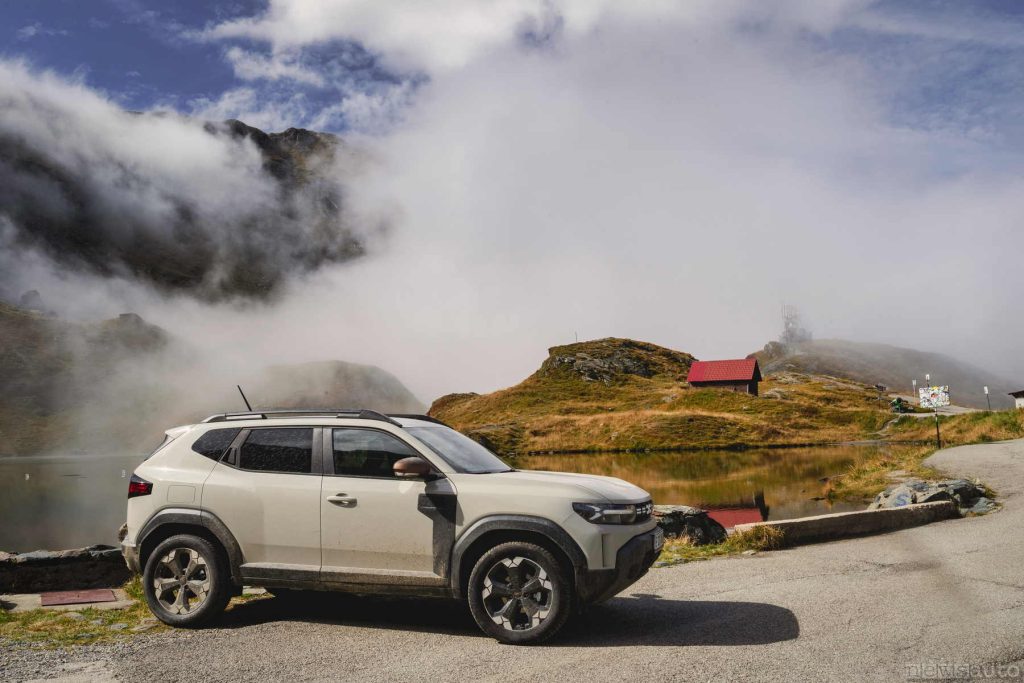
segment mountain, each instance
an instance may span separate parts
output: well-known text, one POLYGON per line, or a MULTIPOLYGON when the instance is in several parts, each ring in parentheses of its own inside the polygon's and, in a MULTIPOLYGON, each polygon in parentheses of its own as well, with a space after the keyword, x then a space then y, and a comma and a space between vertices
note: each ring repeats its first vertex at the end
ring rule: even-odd
POLYGON ((91 323, 74 323, 0 302, 0 455, 91 452, 143 452, 159 442, 162 431, 171 426, 193 422, 208 415, 243 408, 234 383, 242 383, 255 407, 310 407, 369 408, 387 412, 422 412, 424 407, 396 377, 379 368, 337 361, 225 370, 217 359, 204 359, 186 343, 131 312, 112 319, 91 323))
POLYGON ((912 394, 912 380, 916 379, 918 387, 925 386, 925 373, 930 374, 932 384, 949 385, 954 404, 980 408, 987 408, 983 387, 988 385, 993 409, 1006 409, 1012 407, 1013 401, 1006 393, 1024 387, 1024 383, 1015 385, 1006 378, 942 354, 925 352, 883 344, 865 343, 840 340, 815 340, 789 344, 770 342, 762 350, 750 355, 757 357, 763 372, 787 371, 844 378, 870 385, 879 384, 887 386, 890 392, 912 394))
POLYGON ((611 338, 553 347, 537 371, 518 385, 484 395, 472 393, 449 394, 436 400, 428 412, 504 455, 549 451, 592 451, 685 448, 711 448, 831 442, 864 438, 879 429, 889 418, 887 402, 879 401, 876 390, 858 383, 789 372, 776 373, 763 381, 759 398, 719 389, 692 389, 685 380, 694 356, 641 341, 611 338))
MULTIPOLYGON (((346 182, 359 169, 363 155, 335 135, 295 128, 271 134, 237 120, 207 123, 170 115, 120 112, 113 127, 96 130, 77 111, 46 111, 48 125, 30 126, 20 119, 35 119, 34 113, 6 111, 0 119, 0 222, 5 250, 43 256, 64 272, 136 280, 159 290, 211 301, 230 299, 271 299, 290 280, 329 264, 345 262, 365 254, 361 235, 384 227, 365 215, 355 216, 348 211, 346 182)), ((9 258, 0 269, 0 294, 10 299, 22 281, 17 274, 23 260, 9 258)))

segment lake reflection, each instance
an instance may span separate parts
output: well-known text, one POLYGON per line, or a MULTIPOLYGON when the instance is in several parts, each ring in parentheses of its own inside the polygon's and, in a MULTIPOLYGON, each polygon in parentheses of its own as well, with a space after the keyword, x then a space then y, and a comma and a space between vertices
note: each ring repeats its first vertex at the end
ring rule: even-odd
POLYGON ((829 484, 820 480, 843 473, 851 466, 877 454, 882 446, 844 446, 736 451, 703 451, 522 456, 515 460, 515 466, 525 469, 561 471, 614 476, 634 483, 651 492, 655 504, 679 504, 706 508, 727 527, 744 522, 812 516, 819 514, 864 509, 864 504, 813 499, 826 496, 829 484))

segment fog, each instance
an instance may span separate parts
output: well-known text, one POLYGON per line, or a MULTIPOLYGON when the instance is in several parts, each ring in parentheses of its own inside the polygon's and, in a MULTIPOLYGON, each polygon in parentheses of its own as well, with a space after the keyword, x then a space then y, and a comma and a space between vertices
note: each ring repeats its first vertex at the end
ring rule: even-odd
MULTIPOLYGON (((20 64, 0 64, 0 108, 0 204, 6 290, 18 279, 19 264, 10 262, 26 251, 43 256, 64 271, 134 280, 164 292, 180 291, 206 300, 270 297, 287 281, 328 263, 344 262, 362 253, 355 221, 343 209, 345 164, 353 165, 342 148, 335 159, 309 154, 308 171, 318 174, 319 182, 299 184, 282 165, 272 169, 251 138, 236 134, 225 123, 186 119, 170 111, 135 115, 121 110, 85 87, 45 74, 35 74, 20 64)), ((363 233, 381 229, 361 216, 363 233)))
MULTIPOLYGON (((21 246, 4 267, 7 288, 35 288, 64 315, 99 316, 130 309, 189 342, 199 358, 230 357, 243 385, 247 366, 333 358, 384 366, 427 402, 450 391, 488 391, 517 382, 537 368, 551 345, 607 336, 638 338, 710 358, 743 356, 781 332, 780 303, 796 304, 816 336, 883 342, 948 353, 1014 378, 1024 378, 1024 360, 1019 355, 1021 287, 1013 274, 1024 239, 1017 227, 1024 204, 1020 158, 1010 121, 994 116, 980 123, 965 116, 986 103, 960 100, 909 110, 897 95, 928 75, 916 66, 923 56, 943 55, 939 41, 982 40, 976 37, 921 38, 928 26, 884 24, 878 31, 907 33, 907 49, 887 50, 884 60, 827 42, 871 20, 864 3, 706 3, 645 5, 643 10, 607 9, 600 3, 496 3, 493 13, 450 2, 460 21, 417 23, 421 9, 382 14, 365 2, 319 3, 322 12, 275 0, 263 16, 208 28, 202 40, 228 41, 243 35, 289 51, 339 37, 363 42, 387 63, 428 76, 384 131, 343 130, 346 141, 372 161, 355 172, 333 168, 346 200, 342 234, 357 236, 365 253, 358 259, 274 259, 283 276, 271 301, 218 297, 217 278, 202 274, 197 287, 171 287, 126 267, 106 272, 52 248, 21 246)), ((254 206, 269 218, 267 255, 310 238, 301 219, 282 211, 254 152, 170 115, 146 130, 144 175, 195 181, 217 231, 180 241, 185 254, 210 240, 234 244, 254 206)), ((53 138, 66 148, 78 126, 119 130, 137 125, 85 85, 34 78, 7 64, 0 101, 51 97, 70 104, 53 138)), ((146 228, 172 240, 173 226, 154 219, 146 228)), ((17 216, 7 215, 7 234, 21 235, 17 216)), ((154 212, 145 192, 133 200, 154 212)))

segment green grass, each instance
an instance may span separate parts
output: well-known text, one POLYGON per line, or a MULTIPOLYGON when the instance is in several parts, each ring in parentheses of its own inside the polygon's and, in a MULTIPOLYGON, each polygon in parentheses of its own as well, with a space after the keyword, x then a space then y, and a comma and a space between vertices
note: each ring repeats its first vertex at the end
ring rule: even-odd
POLYGON ((504 455, 550 452, 610 452, 628 450, 701 449, 821 444, 872 438, 893 416, 873 388, 834 378, 781 372, 767 377, 757 397, 720 389, 694 389, 685 383, 685 372, 693 358, 686 354, 626 340, 609 339, 555 348, 538 371, 515 386, 486 395, 452 394, 435 401, 430 413, 504 455), (618 371, 604 381, 590 381, 556 358, 602 358, 610 354, 654 369, 650 377, 618 371))
MULTIPOLYGON (((915 445, 895 446, 866 461, 854 466, 847 472, 833 479, 834 487, 830 496, 850 500, 868 501, 894 482, 893 472, 901 472, 900 477, 915 477, 923 479, 944 479, 944 474, 924 465, 924 460, 936 452, 934 419, 903 417, 890 428, 890 436, 894 441, 921 442, 915 445)), ((943 447, 966 445, 1020 438, 1024 435, 1024 410, 995 411, 983 411, 938 417, 943 447)))
POLYGON ((664 567, 689 562, 710 559, 716 557, 739 554, 745 551, 766 551, 780 549, 784 543, 784 533, 773 527, 758 525, 749 530, 732 534, 723 543, 694 546, 685 539, 667 539, 655 567, 664 567))
MULTIPOLYGON (((45 647, 64 647, 75 645, 118 642, 130 639, 139 634, 132 629, 144 624, 153 624, 144 631, 150 633, 169 629, 157 621, 146 605, 139 577, 135 577, 122 586, 128 596, 137 602, 123 610, 101 610, 93 608, 85 608, 72 611, 83 616, 80 620, 69 616, 67 611, 40 609, 21 612, 0 611, 0 639, 13 643, 39 644, 45 647), (119 631, 110 627, 121 624, 125 625, 119 631)), ((266 597, 261 595, 232 598, 229 609, 236 605, 266 597)))

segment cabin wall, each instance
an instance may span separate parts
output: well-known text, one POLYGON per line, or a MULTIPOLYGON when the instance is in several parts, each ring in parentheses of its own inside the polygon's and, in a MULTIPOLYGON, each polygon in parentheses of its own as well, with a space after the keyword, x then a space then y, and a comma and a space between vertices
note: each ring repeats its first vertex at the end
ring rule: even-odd
POLYGON ((690 384, 695 388, 719 388, 741 393, 746 393, 754 396, 758 396, 758 382, 754 381, 749 382, 720 381, 722 382, 691 382, 690 384))

